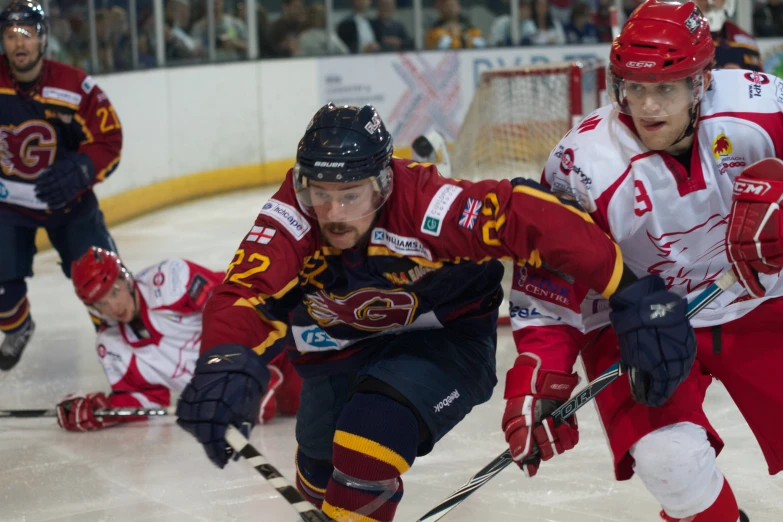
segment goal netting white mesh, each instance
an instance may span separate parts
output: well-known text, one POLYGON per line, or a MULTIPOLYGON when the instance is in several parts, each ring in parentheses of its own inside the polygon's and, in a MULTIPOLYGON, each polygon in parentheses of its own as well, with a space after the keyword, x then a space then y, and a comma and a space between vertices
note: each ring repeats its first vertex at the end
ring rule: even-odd
POLYGON ((604 80, 603 69, 597 62, 568 62, 489 70, 483 73, 451 154, 452 176, 463 179, 478 180, 487 178, 506 179, 522 176, 538 179, 552 149, 567 132, 586 115, 598 108, 604 80))
MULTIPOLYGON (((483 73, 460 131, 451 153, 451 177, 478 181, 489 178, 504 179, 523 177, 539 180, 550 153, 566 133, 605 101, 605 82, 604 69, 597 61, 581 61, 489 70, 483 73)), ((504 262, 505 270, 503 285, 504 292, 508 297, 514 272, 512 262, 504 262)), ((509 324, 507 297, 500 309, 502 324, 509 324)))

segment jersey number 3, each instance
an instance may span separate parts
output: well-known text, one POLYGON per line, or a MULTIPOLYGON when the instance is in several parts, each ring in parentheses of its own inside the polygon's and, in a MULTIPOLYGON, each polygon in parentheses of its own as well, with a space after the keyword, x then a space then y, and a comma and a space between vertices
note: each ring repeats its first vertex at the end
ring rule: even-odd
POLYGON ((652 202, 644 185, 640 180, 635 180, 634 184, 635 190, 635 199, 634 212, 636 216, 641 216, 648 212, 652 211, 653 206, 652 202))

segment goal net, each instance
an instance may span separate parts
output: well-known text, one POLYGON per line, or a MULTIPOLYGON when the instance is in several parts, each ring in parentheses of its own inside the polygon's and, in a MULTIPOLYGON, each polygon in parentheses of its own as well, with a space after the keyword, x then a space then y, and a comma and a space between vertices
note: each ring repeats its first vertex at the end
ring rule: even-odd
MULTIPOLYGON (((489 178, 504 179, 523 177, 539 180, 550 153, 566 133, 586 116, 608 101, 605 94, 605 70, 597 61, 579 61, 489 70, 483 73, 460 131, 451 153, 451 177, 476 181, 489 178)), ((505 270, 503 287, 506 298, 500 309, 500 324, 509 324, 508 298, 515 270, 511 262, 504 262, 505 270)))
POLYGON ((605 82, 604 69, 597 61, 578 61, 489 70, 483 73, 451 154, 452 177, 477 181, 486 178, 507 179, 521 176, 538 179, 551 151, 563 136, 585 116, 601 105, 605 82))

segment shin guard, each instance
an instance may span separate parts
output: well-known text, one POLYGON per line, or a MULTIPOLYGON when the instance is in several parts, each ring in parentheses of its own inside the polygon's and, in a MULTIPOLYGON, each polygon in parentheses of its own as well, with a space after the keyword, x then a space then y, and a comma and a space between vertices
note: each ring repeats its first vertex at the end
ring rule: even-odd
POLYGON ((385 396, 371 393, 356 393, 346 405, 338 421, 333 446, 333 461, 335 470, 327 488, 322 511, 333 519, 355 522, 392 522, 398 504, 403 494, 401 475, 409 469, 415 459, 419 442, 419 426, 415 415, 409 408, 385 396))

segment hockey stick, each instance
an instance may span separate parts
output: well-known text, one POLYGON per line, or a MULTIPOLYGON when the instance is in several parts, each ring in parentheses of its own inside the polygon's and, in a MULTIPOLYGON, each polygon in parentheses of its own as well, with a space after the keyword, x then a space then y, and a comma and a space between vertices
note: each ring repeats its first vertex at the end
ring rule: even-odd
POLYGON ((302 495, 277 469, 273 467, 259 451, 251 445, 246 437, 234 426, 229 425, 225 434, 226 441, 236 452, 247 460, 281 495, 299 514, 302 520, 306 522, 326 522, 330 519, 305 499, 302 495))
MULTIPOLYGON (((508 466, 513 461, 509 449, 497 457, 462 486, 419 519, 416 522, 433 522, 439 520, 469 496, 508 466)), ((590 401, 601 391, 621 375, 622 371, 619 362, 613 365, 589 384, 575 396, 570 399, 553 412, 552 416, 555 422, 559 423, 571 416, 579 409, 590 401)), ((731 287, 737 280, 734 270, 730 270, 724 274, 688 304, 687 317, 691 318, 704 308, 724 291, 731 287)))
MULTIPOLYGON (((174 415, 175 408, 172 407, 168 408, 126 408, 96 409, 92 411, 96 417, 118 417, 141 416, 152 417, 174 415)), ((53 417, 57 416, 56 409, 32 409, 30 410, 0 410, 0 418, 26 418, 53 417)))

